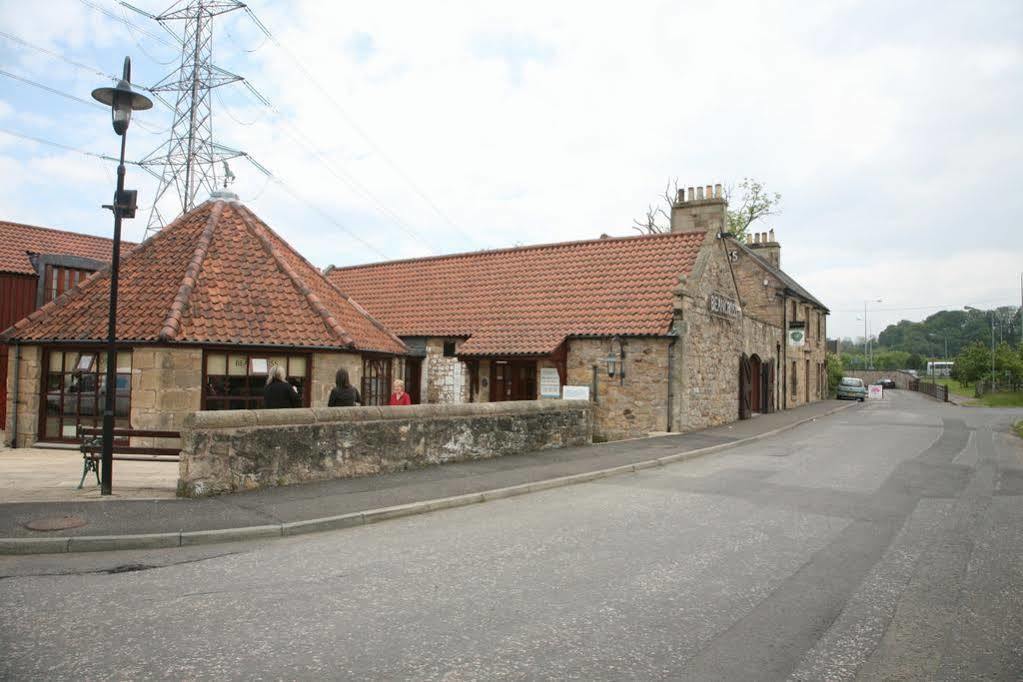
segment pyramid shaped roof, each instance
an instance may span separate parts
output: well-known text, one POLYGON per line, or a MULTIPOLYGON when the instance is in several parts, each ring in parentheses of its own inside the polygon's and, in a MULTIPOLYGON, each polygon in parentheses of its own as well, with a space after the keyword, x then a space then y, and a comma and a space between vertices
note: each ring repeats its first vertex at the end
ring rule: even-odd
MULTIPOLYGON (((120 342, 141 342, 334 348, 404 354, 405 344, 334 285, 246 207, 237 202, 213 199, 186 213, 120 260, 117 335, 120 342)), ((109 267, 85 279, 79 286, 15 324, 2 336, 22 341, 71 342, 105 340, 109 300, 109 267)))

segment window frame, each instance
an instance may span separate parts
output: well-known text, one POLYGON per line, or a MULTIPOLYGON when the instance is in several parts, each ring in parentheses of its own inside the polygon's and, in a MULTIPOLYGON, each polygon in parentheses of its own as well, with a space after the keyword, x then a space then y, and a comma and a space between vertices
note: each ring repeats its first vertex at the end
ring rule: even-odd
POLYGON ((393 358, 389 356, 384 356, 369 354, 362 354, 362 375, 360 383, 360 392, 363 406, 374 405, 387 405, 390 401, 393 366, 393 358), (378 371, 381 367, 386 369, 382 374, 378 371))
MULTIPOLYGON (((290 371, 292 358, 305 358, 305 368, 301 393, 302 407, 311 407, 313 360, 314 353, 304 349, 287 348, 273 349, 255 349, 248 347, 211 346, 202 348, 201 398, 200 410, 211 410, 208 392, 211 376, 220 377, 243 376, 230 374, 229 369, 225 366, 226 375, 209 375, 208 370, 208 359, 210 355, 224 355, 226 363, 230 355, 246 355, 246 378, 262 377, 265 385, 265 379, 268 374, 253 373, 253 358, 259 359, 280 356, 286 358, 288 365, 286 372, 289 379, 295 377, 290 371)), ((225 395, 213 398, 213 405, 228 404, 232 401, 243 401, 247 403, 247 407, 214 407, 213 411, 263 408, 263 394, 261 390, 258 395, 238 396, 225 395)))
MULTIPOLYGON (((40 398, 37 429, 37 439, 42 442, 79 443, 77 432, 79 426, 102 426, 106 393, 102 390, 106 372, 105 364, 107 352, 105 348, 87 347, 57 344, 41 346, 42 360, 39 392, 40 398), (65 422, 69 421, 65 408, 71 396, 67 389, 71 387, 66 384, 67 377, 78 375, 78 386, 85 384, 85 376, 91 377, 92 389, 87 393, 80 390, 74 393, 74 411, 75 436, 64 436, 65 422), (51 358, 55 352, 61 353, 61 366, 58 390, 50 390, 51 358), (84 373, 80 368, 82 353, 95 356, 92 370, 84 373), (86 421, 82 420, 83 397, 92 398, 92 413, 86 421), (52 418, 57 419, 57 436, 49 436, 47 432, 47 421, 52 418), (50 397, 58 397, 58 410, 56 415, 49 415, 50 397), (70 353, 78 356, 72 369, 68 371, 66 359, 70 353)), ((117 348, 117 355, 128 354, 128 372, 115 372, 115 428, 131 428, 133 348, 117 348), (127 405, 123 415, 117 416, 119 400, 127 400, 127 405)))

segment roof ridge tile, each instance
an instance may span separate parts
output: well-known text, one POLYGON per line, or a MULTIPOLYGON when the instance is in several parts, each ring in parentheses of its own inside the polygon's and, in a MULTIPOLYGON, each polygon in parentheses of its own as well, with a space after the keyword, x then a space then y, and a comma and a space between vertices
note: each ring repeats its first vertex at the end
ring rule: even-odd
POLYGON ((164 341, 174 340, 180 330, 182 313, 189 300, 200 273, 223 209, 223 204, 218 203, 213 206, 204 229, 197 242, 192 258, 187 267, 178 291, 172 303, 158 336, 159 340, 164 341))
POLYGON ((255 222, 259 220, 244 206, 240 204, 235 204, 238 213, 246 227, 259 241, 262 247, 274 261, 279 269, 289 278, 294 286, 306 299, 310 306, 322 319, 328 330, 335 334, 345 345, 354 348, 355 344, 354 340, 309 288, 294 270, 277 251, 267 235, 255 222))

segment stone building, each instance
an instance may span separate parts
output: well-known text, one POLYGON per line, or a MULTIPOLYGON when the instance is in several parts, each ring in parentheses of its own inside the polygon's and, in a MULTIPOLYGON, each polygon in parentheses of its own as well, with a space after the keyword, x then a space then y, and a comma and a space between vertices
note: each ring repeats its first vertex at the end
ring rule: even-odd
MULTIPOLYGON (((262 388, 271 366, 281 364, 307 406, 325 406, 337 369, 346 367, 368 404, 381 404, 389 394, 389 376, 400 369, 406 349, 401 341, 333 286, 323 275, 243 205, 224 194, 187 213, 120 259, 115 400, 116 425, 145 429, 179 429, 185 415, 196 410, 241 409, 262 406, 262 388)), ((74 441, 78 424, 99 425, 106 396, 105 377, 109 268, 103 268, 3 333, 17 359, 8 379, 6 439, 21 447, 39 441, 74 441)))
POLYGON ((754 233, 746 244, 729 239, 729 254, 745 314, 785 331, 776 357, 780 358, 777 404, 784 408, 794 407, 827 397, 827 322, 828 308, 780 268, 780 245, 775 239, 774 232, 754 233))
MULTIPOLYGON (((327 269, 328 278, 403 339, 418 364, 423 402, 476 402, 531 399, 558 394, 566 386, 588 388, 594 407, 594 430, 598 437, 612 439, 666 431, 682 431, 711 426, 818 398, 818 392, 792 397, 781 391, 785 363, 794 357, 785 344, 787 316, 777 301, 797 300, 804 291, 775 266, 769 277, 779 300, 770 299, 780 317, 752 294, 736 266, 748 269, 767 262, 726 235, 726 204, 719 185, 680 195, 672 210, 672 233, 563 243, 327 269), (745 256, 757 261, 743 265, 745 256), (754 311, 744 309, 748 298, 754 311)), ((807 295, 801 299, 826 310, 807 295)))

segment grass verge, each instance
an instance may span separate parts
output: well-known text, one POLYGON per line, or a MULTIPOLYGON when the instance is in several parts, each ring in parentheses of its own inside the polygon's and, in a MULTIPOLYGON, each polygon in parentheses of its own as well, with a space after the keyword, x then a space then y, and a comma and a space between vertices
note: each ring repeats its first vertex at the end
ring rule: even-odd
POLYGON ((1014 425, 1014 430, 1017 435, 1021 438, 1023 438, 1023 419, 1014 425))
POLYGON ((977 400, 981 405, 991 407, 1023 407, 1023 392, 998 392, 987 394, 977 400))

